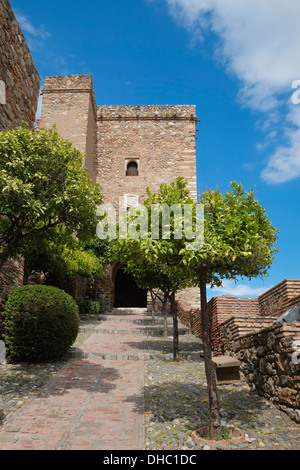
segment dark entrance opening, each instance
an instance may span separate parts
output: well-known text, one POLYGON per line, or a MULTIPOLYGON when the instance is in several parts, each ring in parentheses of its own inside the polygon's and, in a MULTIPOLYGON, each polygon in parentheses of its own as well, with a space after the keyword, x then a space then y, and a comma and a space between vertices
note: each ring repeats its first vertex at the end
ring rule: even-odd
POLYGON ((141 289, 138 287, 133 277, 125 272, 121 267, 116 275, 115 282, 115 286, 114 307, 129 307, 147 308, 147 290, 141 289))

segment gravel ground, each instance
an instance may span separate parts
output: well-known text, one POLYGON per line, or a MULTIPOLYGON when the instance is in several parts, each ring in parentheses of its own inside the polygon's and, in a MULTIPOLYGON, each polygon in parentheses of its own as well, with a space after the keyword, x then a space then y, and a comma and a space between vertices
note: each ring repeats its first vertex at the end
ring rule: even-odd
POLYGON ((172 337, 164 338, 148 338, 146 342, 146 348, 156 359, 146 361, 145 386, 146 450, 204 450, 250 450, 300 450, 300 426, 293 422, 285 413, 281 412, 269 402, 251 391, 246 381, 242 380, 228 385, 218 385, 219 401, 221 411, 222 425, 229 425, 242 430, 246 435, 245 442, 233 445, 225 445, 220 442, 213 446, 196 445, 191 436, 193 430, 208 424, 208 400, 206 379, 203 359, 193 360, 196 353, 202 350, 202 342, 189 332, 180 336, 180 354, 183 360, 178 362, 170 360, 157 360, 157 353, 164 352, 164 357, 172 357, 172 337))
MULTIPOLYGON (((202 343, 193 335, 189 333, 180 336, 180 355, 184 360, 177 362, 157 359, 157 351, 162 353, 171 359, 172 343, 172 338, 148 338, 146 344, 147 349, 156 359, 146 361, 145 386, 146 450, 203 450, 203 445, 196 445, 191 436, 194 429, 207 425, 208 421, 208 400, 206 379, 203 359, 199 361, 192 360, 197 351, 202 351, 202 343)), ((251 391, 245 380, 241 380, 232 384, 218 385, 219 401, 221 411, 222 425, 229 425, 242 430, 246 435, 246 441, 237 445, 218 443, 213 446, 205 445, 204 450, 300 450, 300 426, 295 423, 284 413, 280 411, 269 402, 251 391)))
MULTIPOLYGON (((146 448, 154 450, 162 449, 169 450, 202 449, 202 446, 196 446, 191 437, 191 432, 196 428, 206 425, 208 421, 208 404, 205 372, 203 363, 189 362, 181 362, 175 363, 163 361, 147 361, 146 365, 145 394, 146 436, 146 448)), ((225 446, 220 443, 213 447, 219 449, 237 449, 300 450, 300 426, 294 423, 283 413, 278 410, 262 398, 251 392, 245 382, 241 381, 235 384, 218 386, 222 420, 223 425, 231 425, 240 429, 246 433, 246 440, 243 444, 225 446)), ((212 446, 204 450, 215 450, 212 446)))
MULTIPOLYGON (((220 442, 213 446, 199 446, 191 439, 191 433, 195 428, 207 424, 208 412, 208 404, 206 380, 203 360, 194 360, 201 352, 201 342, 189 333, 180 335, 180 348, 182 361, 172 362, 172 337, 163 338, 160 325, 156 325, 157 335, 145 337, 144 345, 148 358, 145 362, 144 412, 145 416, 146 450, 251 450, 300 450, 300 426, 293 422, 285 413, 281 412, 263 398, 250 391, 246 382, 242 380, 229 385, 219 385, 218 388, 222 419, 222 424, 228 424, 241 429, 246 433, 246 441, 238 445, 224 445, 220 442)), ((23 364, 8 364, 0 366, 0 425, 4 423, 6 416, 13 412, 36 393, 66 362, 71 356, 67 355, 64 359, 58 362, 37 365, 23 364)), ((84 321, 74 347, 79 347, 89 336, 97 322, 84 321)))

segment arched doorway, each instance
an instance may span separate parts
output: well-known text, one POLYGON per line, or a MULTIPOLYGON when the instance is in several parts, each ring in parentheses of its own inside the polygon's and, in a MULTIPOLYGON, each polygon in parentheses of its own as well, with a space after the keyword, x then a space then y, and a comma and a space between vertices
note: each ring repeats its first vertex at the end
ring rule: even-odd
POLYGON ((120 268, 117 273, 115 279, 114 307, 129 307, 147 308, 147 290, 139 288, 136 283, 133 277, 125 272, 123 268, 120 268))

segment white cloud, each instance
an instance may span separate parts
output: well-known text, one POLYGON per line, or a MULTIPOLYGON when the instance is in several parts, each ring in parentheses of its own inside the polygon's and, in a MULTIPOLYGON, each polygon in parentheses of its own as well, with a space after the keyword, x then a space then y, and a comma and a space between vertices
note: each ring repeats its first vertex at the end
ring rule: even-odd
POLYGON ((300 106, 290 105, 290 109, 287 116, 288 125, 285 130, 285 137, 287 141, 287 145, 279 146, 269 160, 267 167, 262 171, 262 177, 266 182, 277 183, 281 183, 295 179, 300 176, 300 106))
POLYGON ((45 40, 50 36, 50 34, 43 25, 38 26, 38 27, 34 25, 28 17, 16 9, 15 14, 17 19, 24 34, 26 38, 26 41, 31 52, 35 52, 44 49, 45 45, 45 40))
POLYGON ((39 27, 34 26, 26 16, 20 13, 16 13, 16 17, 18 21, 23 32, 27 33, 31 36, 44 39, 51 35, 50 34, 50 33, 46 31, 45 27, 42 25, 39 27))
POLYGON ((216 60, 226 68, 227 72, 236 76, 240 83, 238 98, 242 104, 256 111, 266 113, 266 119, 277 114, 281 117, 278 123, 284 122, 285 144, 276 150, 270 157, 268 166, 262 173, 263 179, 270 183, 280 183, 300 176, 300 121, 298 117, 300 105, 291 107, 292 82, 300 78, 300 63, 298 59, 300 39, 299 19, 300 15, 300 2, 291 0, 166 0, 171 13, 178 23, 193 33, 196 38, 205 37, 206 32, 213 32, 219 39, 214 50, 216 60))
POLYGON ((76 66, 80 65, 81 67, 85 65, 84 61, 78 62, 75 55, 72 53, 65 54, 64 57, 52 50, 49 44, 48 38, 51 37, 51 33, 47 31, 44 25, 36 25, 25 15, 21 11, 15 10, 15 14, 26 39, 29 48, 34 55, 34 60, 37 65, 41 63, 43 64, 47 63, 57 74, 66 75, 71 73, 69 63, 71 61, 76 62, 76 66))
POLYGON ((239 297, 248 297, 250 298, 255 297, 255 298, 261 295, 272 287, 271 286, 259 288, 255 288, 245 284, 237 284, 233 281, 228 280, 224 280, 221 287, 215 287, 211 289, 212 295, 231 295, 239 297))

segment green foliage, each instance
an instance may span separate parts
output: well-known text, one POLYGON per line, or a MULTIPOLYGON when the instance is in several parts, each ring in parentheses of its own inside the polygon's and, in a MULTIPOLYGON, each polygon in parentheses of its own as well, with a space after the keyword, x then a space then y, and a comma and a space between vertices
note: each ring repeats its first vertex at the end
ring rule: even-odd
MULTIPOLYGON (((239 276, 250 278, 266 275, 277 251, 277 232, 267 217, 266 212, 254 198, 254 193, 245 191, 241 185, 234 182, 224 196, 220 191, 207 190, 201 195, 200 200, 204 207, 204 238, 202 246, 192 249, 187 244, 184 231, 181 237, 176 237, 175 219, 171 217, 169 225, 170 235, 167 239, 162 236, 166 228, 161 220, 160 236, 155 239, 151 238, 150 228, 151 224, 151 204, 166 204, 170 207, 175 204, 180 204, 182 209, 185 204, 193 205, 191 228, 197 227, 197 216, 196 203, 190 199, 185 180, 178 178, 172 185, 161 185, 157 194, 148 191, 148 198, 144 204, 148 218, 148 227, 143 226, 141 237, 136 239, 120 239, 117 244, 121 258, 143 283, 152 285, 161 282, 162 276, 167 276, 171 286, 171 308, 175 332, 176 325, 176 312, 174 308, 175 293, 180 287, 199 286, 201 293, 202 338, 210 407, 210 433, 214 438, 219 432, 221 424, 210 340, 210 325, 207 308, 206 284, 220 285, 223 279, 235 279, 239 276), (143 274, 143 265, 147 266, 143 274)), ((174 332, 174 360, 178 358, 178 342, 174 332)))
POLYGON ((97 236, 92 236, 88 241, 83 244, 84 249, 94 254, 102 265, 106 264, 110 264, 119 261, 113 248, 114 242, 109 239, 100 240, 97 236))
POLYGON ((190 286, 190 280, 188 276, 188 271, 184 265, 180 263, 179 251, 182 247, 182 240, 177 239, 174 235, 176 229, 174 221, 174 214, 170 212, 170 226, 166 226, 162 216, 160 219, 160 235, 165 234, 165 229, 170 230, 170 239, 165 239, 161 236, 157 238, 152 238, 151 208, 154 204, 158 206, 166 204, 170 207, 174 204, 178 204, 182 210, 184 205, 193 203, 189 196, 189 192, 186 188, 187 183, 183 178, 179 177, 170 186, 162 184, 157 193, 151 193, 147 187, 148 198, 144 203, 143 208, 147 216, 148 224, 144 224, 142 210, 132 211, 129 215, 129 224, 136 221, 136 218, 141 221, 140 237, 134 238, 128 236, 125 238, 119 238, 115 244, 115 249, 120 259, 126 266, 126 270, 134 276, 139 287, 146 288, 151 290, 158 288, 164 293, 164 297, 170 301, 173 320, 173 356, 176 361, 179 357, 178 334, 177 305, 176 307, 175 297, 178 290, 190 286))
POLYGON ((46 236, 50 228, 64 226, 67 235, 74 234, 79 241, 86 242, 94 236, 98 220, 96 213, 98 205, 102 203, 101 187, 91 182, 83 165, 83 155, 73 147, 71 143, 61 138, 55 128, 48 130, 42 130, 37 134, 29 129, 21 127, 0 133, 0 244, 5 247, 0 256, 0 264, 3 264, 8 257, 21 252, 30 243, 36 243, 36 239, 40 240, 41 234, 46 236))
POLYGON ((30 240, 27 244, 23 246, 23 254, 26 260, 26 269, 28 273, 37 272, 42 272, 56 276, 70 276, 79 275, 85 277, 93 277, 98 278, 103 275, 103 267, 98 257, 91 249, 87 250, 81 242, 71 234, 66 233, 65 227, 54 227, 48 230, 47 238, 43 235, 35 237, 35 244, 30 240))
MULTIPOLYGON (((134 275, 139 287, 151 289, 158 287, 164 292, 173 293, 182 288, 189 286, 190 282, 187 275, 187 270, 184 265, 180 263, 181 258, 178 253, 184 245, 185 239, 176 239, 174 236, 174 215, 171 211, 170 218, 170 239, 163 239, 161 236, 157 239, 151 238, 151 208, 154 204, 158 206, 165 204, 170 207, 174 204, 178 204, 183 208, 185 204, 193 204, 186 187, 188 182, 179 176, 171 185, 162 184, 156 194, 152 192, 147 188, 148 197, 143 205, 146 211, 148 219, 147 229, 147 233, 141 231, 141 236, 138 238, 119 238, 114 245, 114 249, 118 257, 126 266, 127 271, 134 275)), ((132 211, 128 221, 134 221, 135 217, 139 215, 139 211, 132 211)), ((160 218, 160 235, 162 235, 162 218, 160 218)))
POLYGON ((98 315, 104 312, 105 310, 105 303, 103 299, 92 300, 90 299, 81 299, 78 301, 79 313, 81 315, 88 315, 86 314, 93 315, 98 315))
POLYGON ((5 332, 4 338, 7 349, 7 355, 9 360, 14 361, 31 362, 35 363, 56 360, 64 356, 76 339, 79 329, 79 320, 78 307, 74 299, 63 291, 57 288, 51 286, 37 285, 30 285, 11 290, 3 312, 5 332))
POLYGON ((227 191, 224 195, 219 191, 206 190, 200 197, 200 201, 204 206, 205 230, 203 247, 197 251, 188 251, 183 248, 179 253, 182 258, 181 263, 191 269, 190 275, 194 278, 194 282, 198 284, 198 274, 200 270, 205 269, 207 280, 211 285, 220 285, 223 279, 237 279, 239 276, 249 278, 266 276, 269 268, 274 260, 277 250, 277 243, 278 233, 269 220, 265 210, 254 197, 254 191, 247 192, 242 185, 232 182, 230 186, 232 191, 227 191))
POLYGON ((254 197, 254 191, 247 192, 242 185, 232 182, 229 189, 224 195, 219 191, 206 190, 199 198, 204 207, 204 243, 200 249, 191 250, 187 249, 185 235, 177 239, 175 235, 174 218, 170 217, 170 239, 152 239, 150 231, 151 223, 151 205, 156 204, 166 204, 170 207, 174 204, 192 204, 194 208, 192 224, 196 225, 196 203, 190 199, 189 193, 186 188, 187 182, 182 178, 178 178, 170 185, 161 185, 157 193, 151 193, 148 188, 148 198, 144 203, 148 216, 148 232, 146 237, 143 232, 141 238, 133 239, 129 237, 118 240, 116 244, 118 255, 121 259, 135 274, 145 284, 146 273, 150 275, 149 283, 153 286, 153 277, 159 280, 161 274, 169 276, 173 285, 179 287, 186 287, 190 285, 199 285, 200 271, 204 270, 207 282, 213 285, 220 285, 223 279, 236 279, 240 276, 249 278, 265 276, 275 257, 277 250, 277 231, 272 225, 268 218, 265 210, 254 197))

